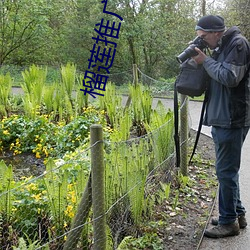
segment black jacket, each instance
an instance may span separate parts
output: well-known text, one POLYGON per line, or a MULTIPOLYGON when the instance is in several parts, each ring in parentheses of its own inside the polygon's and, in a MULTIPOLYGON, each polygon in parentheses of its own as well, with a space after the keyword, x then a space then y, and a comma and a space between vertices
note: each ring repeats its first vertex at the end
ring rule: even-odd
POLYGON ((221 44, 218 49, 214 51, 212 57, 207 57, 203 64, 205 69, 211 78, 208 95, 208 100, 205 117, 204 118, 204 125, 213 126, 217 126, 225 128, 236 128, 250 126, 250 74, 249 76, 250 68, 250 46, 248 40, 240 34, 240 30, 236 27, 233 27, 227 30, 222 38, 221 44))

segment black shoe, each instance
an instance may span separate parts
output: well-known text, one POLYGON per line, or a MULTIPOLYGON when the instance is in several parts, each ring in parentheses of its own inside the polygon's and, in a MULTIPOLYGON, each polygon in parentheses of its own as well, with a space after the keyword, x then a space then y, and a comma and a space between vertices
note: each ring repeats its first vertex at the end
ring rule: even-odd
POLYGON ((238 230, 240 230, 238 222, 235 222, 231 224, 222 225, 224 224, 218 224, 218 225, 211 228, 205 230, 204 235, 210 238, 221 238, 230 236, 234 236, 239 235, 240 231, 238 230))
MULTIPOLYGON (((247 225, 247 223, 246 219, 245 214, 238 216, 238 221, 240 229, 244 229, 247 225)), ((217 224, 218 226, 218 219, 216 218, 212 218, 211 220, 211 224, 216 226, 217 224)))

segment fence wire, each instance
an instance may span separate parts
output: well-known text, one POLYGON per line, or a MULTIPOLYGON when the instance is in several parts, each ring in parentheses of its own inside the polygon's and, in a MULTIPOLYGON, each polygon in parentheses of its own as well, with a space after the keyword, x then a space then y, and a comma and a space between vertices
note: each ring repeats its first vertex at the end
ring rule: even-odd
MULTIPOLYGON (((86 161, 48 161, 42 175, 22 179, 20 186, 12 189, 11 186, 14 181, 14 176, 7 172, 7 167, 3 170, 5 175, 2 187, 6 190, 0 194, 0 201, 2 214, 0 222, 1 238, 1 249, 10 249, 25 242, 31 242, 36 249, 62 249, 69 233, 80 228, 82 231, 81 236, 78 240, 76 249, 91 249, 92 240, 92 226, 93 222, 91 210, 87 211, 89 217, 75 228, 70 228, 82 196, 84 189, 86 189, 90 171, 90 167, 88 158, 90 154, 89 149, 77 153, 86 161)), ((173 157, 173 141, 169 140, 167 143, 162 135, 168 131, 169 123, 146 136, 127 141, 105 143, 105 177, 106 211, 108 230, 108 237, 112 238, 113 250, 117 247, 124 237, 134 233, 139 222, 143 219, 143 215, 152 203, 150 201, 153 191, 160 182, 168 180, 171 170, 174 166, 173 157), (158 157, 166 158, 161 162, 158 161, 158 157)), ((1 169, 5 166, 2 162, 1 169)))
MULTIPOLYGON (((54 250, 61 249, 93 249, 93 224, 101 218, 93 219, 91 191, 93 187, 89 185, 91 177, 90 151, 93 146, 86 149, 78 149, 73 153, 74 157, 67 155, 61 160, 48 159, 47 163, 41 166, 43 173, 37 176, 23 177, 16 179, 14 170, 2 161, 0 163, 0 212, 0 249, 50 249, 54 250), (66 245, 69 235, 73 236, 70 244, 66 245), (16 182, 21 184, 14 188, 16 182)), ((154 204, 161 196, 161 183, 167 183, 171 182, 175 164, 175 157, 173 135, 173 115, 166 123, 143 136, 123 141, 114 142, 104 138, 105 180, 105 209, 107 237, 107 249, 117 249, 126 237, 139 235, 138 226, 143 221, 148 220, 154 216, 154 204)), ((140 72, 144 81, 158 82, 140 72)))

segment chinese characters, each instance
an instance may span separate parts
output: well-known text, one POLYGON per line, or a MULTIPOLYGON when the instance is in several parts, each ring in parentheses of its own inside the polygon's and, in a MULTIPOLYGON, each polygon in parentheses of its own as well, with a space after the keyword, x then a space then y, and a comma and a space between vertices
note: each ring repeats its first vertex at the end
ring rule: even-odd
MULTIPOLYGON (((88 60, 88 70, 85 71, 83 82, 83 87, 85 88, 79 90, 84 91, 84 95, 89 94, 96 99, 96 95, 105 96, 100 91, 104 91, 109 77, 105 75, 110 73, 110 68, 112 67, 116 52, 117 43, 112 41, 111 39, 119 39, 119 35, 121 24, 121 22, 117 23, 118 22, 108 20, 106 21, 102 18, 100 22, 95 25, 95 36, 93 37, 94 43, 92 49, 90 50, 91 54, 88 60), (101 74, 104 70, 105 74, 101 74), (98 92, 95 91, 98 90, 98 92)), ((108 0, 103 0, 102 3, 104 3, 103 13, 115 16, 122 22, 123 18, 115 13, 106 10, 108 0)))

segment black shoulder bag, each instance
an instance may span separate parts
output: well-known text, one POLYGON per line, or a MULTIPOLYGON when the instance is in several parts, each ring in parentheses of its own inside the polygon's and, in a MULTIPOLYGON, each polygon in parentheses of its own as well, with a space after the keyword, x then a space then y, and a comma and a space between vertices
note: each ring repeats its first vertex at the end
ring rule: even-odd
POLYGON ((191 97, 197 96, 201 96, 205 91, 207 87, 207 80, 208 76, 203 66, 204 65, 199 65, 191 58, 182 63, 180 67, 180 72, 177 78, 175 83, 177 92, 183 94, 183 95, 187 95, 191 97))
POLYGON ((197 96, 201 96, 204 92, 205 95, 202 107, 199 124, 194 146, 193 151, 190 158, 189 163, 191 162, 197 146, 202 126, 202 123, 206 105, 207 99, 207 88, 209 77, 207 73, 203 67, 203 65, 199 65, 191 58, 181 64, 180 68, 181 68, 180 72, 175 82, 174 95, 174 113, 175 133, 174 137, 176 150, 176 166, 179 167, 180 165, 180 150, 179 133, 178 129, 179 125, 178 121, 179 117, 178 110, 178 93, 192 97, 197 96))

